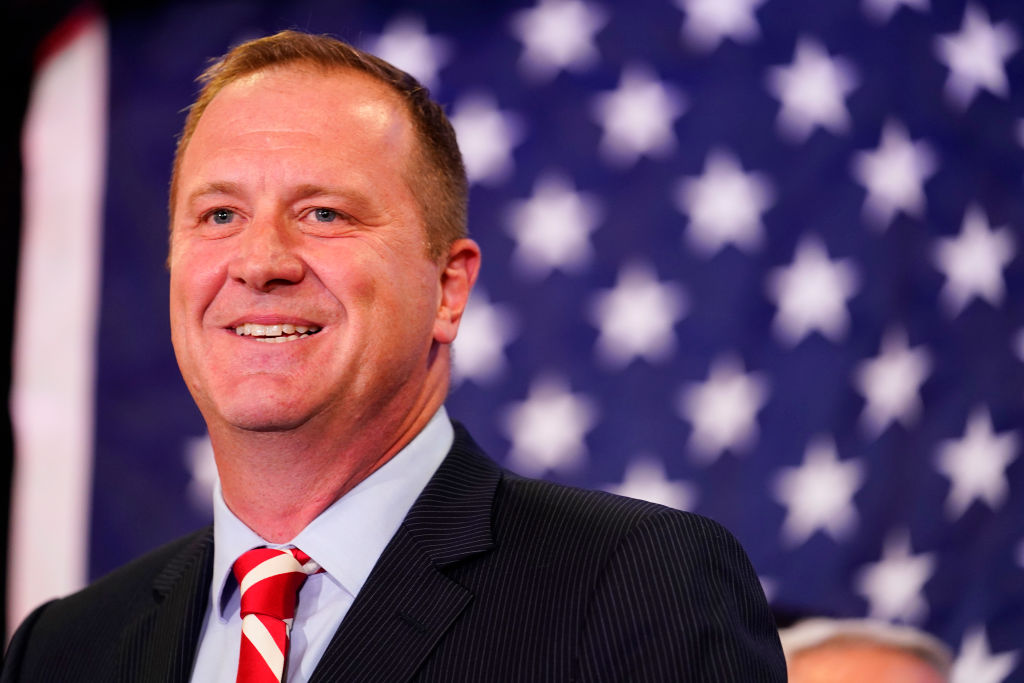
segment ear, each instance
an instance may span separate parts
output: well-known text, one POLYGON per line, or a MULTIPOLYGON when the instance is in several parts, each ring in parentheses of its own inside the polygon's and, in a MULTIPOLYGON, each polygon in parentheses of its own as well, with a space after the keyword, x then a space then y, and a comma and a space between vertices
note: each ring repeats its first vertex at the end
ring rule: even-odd
POLYGON ((479 271, 481 254, 478 245, 472 240, 465 238, 454 241, 449 250, 444 267, 440 274, 440 301, 434 325, 434 340, 440 343, 451 344, 456 337, 460 321, 479 271))

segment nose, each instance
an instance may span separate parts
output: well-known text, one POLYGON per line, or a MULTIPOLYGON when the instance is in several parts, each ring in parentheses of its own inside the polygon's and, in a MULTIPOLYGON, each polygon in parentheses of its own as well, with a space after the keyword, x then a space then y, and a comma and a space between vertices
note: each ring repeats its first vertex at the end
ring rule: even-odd
POLYGON ((296 251, 298 235, 292 233, 284 221, 271 218, 258 218, 247 225, 239 236, 239 249, 229 265, 229 276, 236 281, 258 291, 269 292, 279 287, 298 283, 305 277, 306 265, 296 251))

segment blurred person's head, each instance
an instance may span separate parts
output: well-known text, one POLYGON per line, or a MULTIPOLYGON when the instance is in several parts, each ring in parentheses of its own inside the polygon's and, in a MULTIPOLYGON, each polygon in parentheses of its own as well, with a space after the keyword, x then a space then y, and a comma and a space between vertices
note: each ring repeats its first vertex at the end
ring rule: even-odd
POLYGON ((866 619, 842 620, 815 618, 800 622, 791 627, 780 630, 780 636, 786 657, 790 683, 949 683, 952 660, 949 649, 938 639, 915 628, 866 619))

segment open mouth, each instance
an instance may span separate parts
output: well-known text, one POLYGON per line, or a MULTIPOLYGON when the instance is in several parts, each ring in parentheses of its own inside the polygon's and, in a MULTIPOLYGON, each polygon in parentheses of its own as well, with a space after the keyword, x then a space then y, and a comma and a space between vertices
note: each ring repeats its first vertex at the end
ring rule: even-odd
POLYGON ((313 335, 320 331, 321 327, 289 324, 276 324, 266 325, 250 323, 246 323, 233 328, 238 336, 248 336, 257 341, 268 343, 280 343, 302 339, 313 335))

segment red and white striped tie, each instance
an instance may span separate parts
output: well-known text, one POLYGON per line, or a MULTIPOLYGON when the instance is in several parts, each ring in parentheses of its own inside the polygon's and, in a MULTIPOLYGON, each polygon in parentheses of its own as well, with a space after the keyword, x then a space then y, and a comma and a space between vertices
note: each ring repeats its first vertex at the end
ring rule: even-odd
POLYGON ((273 549, 264 547, 247 551, 233 564, 233 571, 241 590, 242 635, 241 640, 237 683, 280 683, 283 679, 288 650, 288 640, 295 611, 298 592, 308 576, 323 570, 299 549, 273 549))

